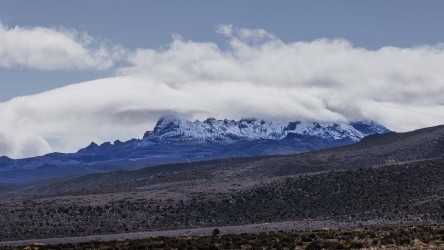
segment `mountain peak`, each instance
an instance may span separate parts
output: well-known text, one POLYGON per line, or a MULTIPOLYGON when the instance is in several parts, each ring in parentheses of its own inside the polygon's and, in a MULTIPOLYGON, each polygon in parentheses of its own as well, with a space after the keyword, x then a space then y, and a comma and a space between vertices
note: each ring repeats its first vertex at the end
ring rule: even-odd
POLYGON ((12 161, 12 159, 6 156, 0 156, 0 161, 12 161))
POLYGON ((343 139, 353 141, 358 141, 364 137, 373 134, 378 134, 388 132, 389 130, 373 121, 357 121, 348 123, 340 122, 289 121, 291 122, 268 121, 251 118, 237 120, 218 120, 211 117, 206 119, 202 122, 198 120, 194 121, 190 121, 173 117, 162 117, 157 123, 153 131, 145 132, 144 139, 156 138, 162 141, 188 141, 192 140, 223 144, 229 144, 241 140, 256 140, 260 139, 279 140, 286 138, 288 134, 295 134, 318 137, 323 139, 334 140, 343 139))
POLYGON ((99 145, 94 142, 91 142, 87 147, 83 148, 78 151, 79 152, 94 150, 94 149, 99 148, 99 145))
MULTIPOLYGON (((64 176, 82 172, 89 173, 99 171, 106 171, 151 165, 199 160, 238 157, 273 155, 305 152, 350 144, 356 142, 369 135, 384 133, 389 130, 372 121, 338 122, 288 121, 290 122, 260 120, 251 118, 247 119, 234 120, 209 118, 202 121, 192 121, 171 117, 159 119, 153 131, 146 132, 143 139, 133 139, 123 142, 117 141, 113 143, 105 142, 100 145, 93 142, 85 148, 81 149, 76 153, 63 154, 59 153, 52 153, 30 160, 13 160, 4 157, 0 158, 0 171, 11 171, 15 169, 32 169, 39 170, 51 168, 51 176, 64 176), (52 166, 64 166, 59 168, 52 168, 52 166)), ((37 178, 49 178, 45 175, 37 178)))
POLYGON ((160 130, 164 130, 166 128, 173 126, 179 126, 179 125, 183 120, 173 117, 163 117, 159 119, 154 128, 153 132, 155 132, 155 133, 160 130))

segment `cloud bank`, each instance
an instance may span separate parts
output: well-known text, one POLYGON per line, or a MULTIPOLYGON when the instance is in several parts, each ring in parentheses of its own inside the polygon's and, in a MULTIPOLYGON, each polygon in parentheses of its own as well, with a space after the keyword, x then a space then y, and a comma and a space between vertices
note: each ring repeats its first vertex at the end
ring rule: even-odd
POLYGON ((128 53, 126 66, 118 69, 118 76, 76 84, 35 95, 16 98, 0 104, 0 115, 2 119, 0 126, 0 154, 15 157, 31 156, 55 151, 72 152, 86 145, 91 141, 101 142, 141 137, 146 130, 151 130, 160 116, 170 114, 190 119, 202 119, 209 117, 237 119, 247 117, 281 120, 308 120, 339 121, 364 119, 377 121, 395 131, 405 131, 444 123, 444 72, 441 68, 444 63, 444 47, 440 45, 407 48, 385 47, 375 50, 355 47, 344 39, 284 42, 262 29, 241 29, 228 25, 217 26, 217 32, 226 37, 227 48, 223 49, 215 43, 190 41, 175 35, 170 45, 161 50, 139 49, 128 53))
POLYGON ((59 29, 42 27, 7 27, 0 22, 0 67, 10 68, 15 67, 21 67, 40 70, 101 70, 110 68, 119 57, 124 53, 123 49, 118 46, 109 46, 105 43, 94 39, 86 33, 81 33, 74 30, 59 29))

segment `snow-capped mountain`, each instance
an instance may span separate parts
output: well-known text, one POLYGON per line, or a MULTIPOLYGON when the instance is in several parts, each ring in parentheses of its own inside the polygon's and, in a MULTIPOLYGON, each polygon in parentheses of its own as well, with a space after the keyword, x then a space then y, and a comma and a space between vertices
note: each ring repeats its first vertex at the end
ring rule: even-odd
POLYGON ((161 118, 153 130, 146 132, 142 139, 133 139, 124 142, 116 141, 114 143, 106 142, 100 145, 93 142, 88 146, 75 153, 53 153, 42 156, 15 160, 0 156, 0 182, 20 182, 65 176, 125 169, 131 169, 162 164, 211 159, 271 155, 305 152, 354 143, 368 135, 385 133, 390 130, 374 122, 361 121, 348 123, 316 122, 301 121, 283 122, 267 121, 254 119, 230 120, 218 120, 211 118, 202 121, 190 121, 174 118, 161 118))
POLYGON ((388 129, 372 121, 364 121, 345 123, 297 121, 287 122, 278 122, 253 119, 243 119, 238 121, 232 120, 217 120, 213 118, 209 118, 202 122, 198 121, 191 121, 174 118, 162 118, 158 122, 152 132, 150 131, 144 135, 144 139, 158 138, 163 141, 178 141, 195 140, 203 142, 226 144, 234 143, 240 140, 258 140, 262 139, 279 140, 286 138, 289 134, 293 134, 317 137, 330 140, 335 140, 348 139, 352 141, 358 141, 364 137, 373 134, 381 134, 389 131, 388 129))

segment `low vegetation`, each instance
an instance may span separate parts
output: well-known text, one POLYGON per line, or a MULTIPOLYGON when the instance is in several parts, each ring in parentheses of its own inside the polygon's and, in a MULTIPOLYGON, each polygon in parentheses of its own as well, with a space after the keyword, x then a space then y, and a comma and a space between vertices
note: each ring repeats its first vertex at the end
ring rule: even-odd
POLYGON ((248 234, 196 237, 155 237, 139 240, 126 240, 103 242, 92 242, 73 244, 68 244, 47 246, 39 244, 17 248, 18 249, 28 248, 29 249, 77 249, 307 249, 311 250, 318 249, 425 249, 444 249, 444 226, 429 225, 427 226, 410 226, 387 228, 368 228, 352 230, 328 229, 309 231, 275 232, 252 234, 248 234))
MULTIPOLYGON (((309 220, 326 222, 329 227, 334 227, 335 223, 342 223, 370 225, 442 224, 444 220, 444 127, 440 126, 402 134, 393 133, 364 139, 356 144, 316 152, 284 156, 215 160, 211 161, 158 166, 138 170, 89 175, 65 180, 49 181, 13 191, 0 191, 0 240, 10 240, 79 236, 208 227, 217 228, 228 226, 295 221, 299 224, 309 220)), ((313 241, 303 247, 320 248, 325 243, 313 241)), ((207 240, 221 239, 228 236, 203 238, 207 240)), ((352 247, 349 243, 340 241, 343 247, 352 247)))
POLYGON ((250 188, 219 193, 209 193, 205 191, 190 193, 188 197, 179 196, 166 199, 152 198, 135 198, 136 193, 120 196, 107 200, 103 194, 93 198, 86 202, 79 202, 71 197, 52 199, 21 200, 0 202, 0 239, 16 239, 58 237, 185 228, 212 227, 292 220, 317 219, 343 221, 385 220, 399 223, 408 222, 432 222, 440 223, 444 221, 444 159, 431 160, 374 168, 368 168, 320 173, 281 179, 273 182, 254 186, 250 188), (104 200, 97 201, 98 197, 104 200))

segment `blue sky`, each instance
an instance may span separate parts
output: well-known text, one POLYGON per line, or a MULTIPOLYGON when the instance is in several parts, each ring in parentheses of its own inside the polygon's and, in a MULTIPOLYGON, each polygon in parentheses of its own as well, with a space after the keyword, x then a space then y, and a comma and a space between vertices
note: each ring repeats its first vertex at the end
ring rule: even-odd
POLYGON ((374 120, 394 131, 406 131, 444 123, 444 34, 441 30, 444 23, 444 1, 182 1, 138 1, 84 0, 70 1, 50 0, 33 1, 1 0, 0 5, 0 90, 0 154, 16 158, 39 155, 51 152, 73 152, 93 141, 97 143, 141 137, 145 131, 150 130, 161 116, 171 114, 190 120, 212 117, 223 119, 255 118, 284 121, 308 120, 317 121, 346 122, 354 120, 374 120))
MULTIPOLYGON (((433 45, 444 41, 444 33, 440 32, 444 23, 444 1, 278 1, 152 1, 124 1, 104 0, 90 1, 86 0, 70 1, 49 0, 33 1, 1 0, 0 5, 0 21, 7 26, 23 26, 62 27, 86 32, 94 37, 106 40, 129 49, 142 48, 161 48, 170 43, 172 34, 177 33, 188 39, 195 41, 210 41, 225 46, 223 37, 213 31, 217 24, 231 24, 245 28, 262 28, 275 35, 284 41, 309 41, 320 38, 343 38, 351 42, 354 46, 375 49, 385 46, 409 47, 427 44, 433 45)), ((72 83, 85 81, 112 75, 112 70, 73 70, 44 71, 21 68, 0 68, 0 101, 5 101, 13 97, 35 93, 72 83)))

